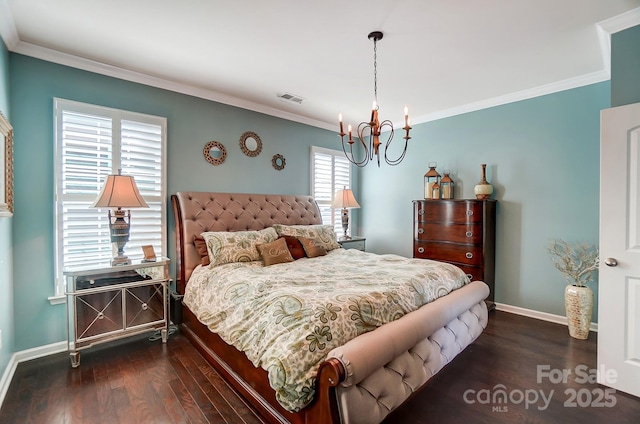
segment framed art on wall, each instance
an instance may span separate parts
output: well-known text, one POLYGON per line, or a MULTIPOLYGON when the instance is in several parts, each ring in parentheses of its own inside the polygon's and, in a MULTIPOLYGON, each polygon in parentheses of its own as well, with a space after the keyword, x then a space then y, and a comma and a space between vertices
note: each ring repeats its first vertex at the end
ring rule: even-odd
POLYGON ((10 217, 13 213, 13 130, 11 125, 1 112, 0 115, 0 217, 10 217))

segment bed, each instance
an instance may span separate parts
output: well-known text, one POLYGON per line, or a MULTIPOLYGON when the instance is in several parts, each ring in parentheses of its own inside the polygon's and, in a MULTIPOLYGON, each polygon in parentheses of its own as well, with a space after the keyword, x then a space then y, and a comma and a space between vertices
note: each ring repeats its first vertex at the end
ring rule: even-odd
MULTIPOLYGON (((222 336, 209 330, 188 307, 183 306, 180 330, 238 393, 269 423, 378 423, 422 387, 426 382, 480 335, 487 323, 487 308, 484 301, 489 294, 489 287, 479 280, 465 284, 411 312, 332 348, 317 367, 311 402, 295 412, 280 403, 271 385, 267 371, 254 365, 247 355, 224 341, 222 336)), ((221 232, 265 231, 274 226, 316 226, 323 223, 320 212, 313 198, 308 196, 198 192, 178 192, 171 197, 174 212, 176 231, 176 290, 184 296, 192 274, 195 280, 202 267, 202 258, 196 243, 202 233, 221 232)), ((366 253, 345 252, 337 249, 333 257, 343 256, 355 260, 370 260, 366 253)))

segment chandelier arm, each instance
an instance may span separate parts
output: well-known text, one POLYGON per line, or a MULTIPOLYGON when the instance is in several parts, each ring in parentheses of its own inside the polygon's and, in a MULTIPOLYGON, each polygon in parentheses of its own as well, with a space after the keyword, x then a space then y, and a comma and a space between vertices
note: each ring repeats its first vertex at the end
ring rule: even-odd
POLYGON ((384 153, 385 162, 390 165, 393 166, 397 165, 402 162, 406 154, 407 149, 408 145, 408 139, 405 139, 405 144, 402 152, 398 158, 394 159, 389 159, 388 154, 388 150, 391 143, 393 141, 394 133, 393 123, 389 120, 386 120, 381 123, 381 128, 388 127, 390 133, 385 146, 384 153))
POLYGON ((408 145, 408 141, 406 138, 404 148, 401 155, 397 158, 393 160, 388 159, 387 154, 387 150, 385 147, 385 159, 386 163, 392 166, 398 165, 398 164, 402 162, 406 154, 407 149, 408 145))
POLYGON ((360 161, 356 160, 355 156, 353 152, 353 143, 349 143, 349 152, 348 154, 345 146, 344 137, 342 137, 342 147, 346 157, 350 162, 359 167, 365 166, 369 162, 368 152, 365 144, 358 135, 358 140, 362 145, 364 149, 365 153, 364 158, 360 161))
POLYGON ((373 142, 374 138, 374 129, 370 122, 361 122, 358 127, 357 131, 357 135, 360 142, 368 158, 367 162, 375 157, 373 142))

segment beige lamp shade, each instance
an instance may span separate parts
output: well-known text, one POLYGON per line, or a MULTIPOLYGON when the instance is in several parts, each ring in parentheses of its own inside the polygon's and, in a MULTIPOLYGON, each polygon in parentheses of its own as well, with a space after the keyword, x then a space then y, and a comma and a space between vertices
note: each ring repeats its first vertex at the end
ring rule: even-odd
POLYGON ((144 207, 149 207, 142 197, 132 176, 118 175, 109 175, 97 199, 92 206, 96 208, 121 208, 144 207))
POLYGON ((332 208, 361 208, 357 201, 351 189, 344 189, 342 190, 338 190, 332 204, 332 208))

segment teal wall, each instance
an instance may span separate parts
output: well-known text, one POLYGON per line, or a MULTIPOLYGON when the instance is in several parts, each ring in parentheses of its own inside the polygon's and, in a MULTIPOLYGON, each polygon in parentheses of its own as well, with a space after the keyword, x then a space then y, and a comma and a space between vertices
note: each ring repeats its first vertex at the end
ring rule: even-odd
POLYGON ((612 35, 611 56, 611 103, 612 107, 630 104, 640 102, 640 26, 636 26, 612 35))
MULTIPOLYGON (((0 350, 0 378, 4 374, 8 363, 14 350, 13 323, 13 297, 12 264, 12 239, 11 228, 12 218, 0 218, 0 330, 2 331, 1 340, 2 347, 0 350)), ((11 123, 11 117, 9 111, 9 54, 4 42, 0 38, 0 111, 11 123)))
POLYGON ((415 126, 407 156, 403 163, 393 168, 366 168, 361 177, 364 183, 361 190, 362 221, 369 251, 389 252, 412 256, 413 222, 412 200, 423 198, 423 176, 430 162, 437 162, 439 171, 451 169, 456 191, 456 198, 474 198, 473 187, 481 178, 481 163, 487 163, 487 179, 494 187, 494 197, 497 201, 496 282, 495 296, 496 302, 564 316, 563 292, 565 284, 561 274, 553 267, 545 248, 553 238, 562 238, 570 242, 585 241, 598 244, 599 176, 599 110, 609 107, 609 83, 606 82, 469 113, 415 126))
MULTIPOLYGON (((53 294, 54 284, 53 179, 54 155, 53 121, 53 98, 57 97, 160 116, 168 117, 168 193, 184 190, 301 194, 310 193, 309 157, 311 145, 338 148, 336 133, 189 96, 91 73, 12 53, 10 59, 11 107, 16 140, 15 159, 15 194, 16 213, 13 218, 14 234, 14 284, 16 351, 60 341, 66 338, 64 305, 50 305, 47 298, 53 294), (247 157, 240 151, 238 140, 244 131, 255 131, 263 141, 263 152, 256 158, 247 157), (216 168, 205 161, 202 152, 204 145, 213 140, 223 143, 228 151, 227 160, 216 168), (271 157, 278 152, 287 159, 285 170, 277 171, 271 166, 271 157)), ((173 249, 174 231, 172 212, 167 198, 169 246, 173 249)), ((170 257, 176 256, 169 250, 170 257)))
MULTIPOLYGON (((457 187, 457 197, 472 197, 473 187, 480 177, 480 163, 488 163, 488 180, 495 186, 498 203, 497 267, 496 300, 501 303, 562 315, 563 279, 551 265, 545 247, 554 236, 573 241, 598 242, 599 110, 607 108, 617 92, 636 83, 640 68, 632 55, 622 55, 612 62, 613 82, 602 83, 414 126, 407 159, 397 167, 369 167, 360 171, 355 192, 362 206, 353 224, 367 239, 368 251, 411 256, 412 225, 411 200, 422 197, 422 177, 430 161, 438 161, 438 169, 450 168, 457 187)), ((5 369, 9 353, 65 340, 64 305, 50 305, 47 298, 53 294, 53 97, 63 98, 168 117, 168 193, 184 190, 309 193, 309 145, 340 149, 335 133, 184 95, 95 74, 7 52, 3 45, 0 57, 0 108, 7 110, 15 130, 15 217, 0 220, 0 261, 13 262, 13 275, 10 267, 0 267, 0 317, 4 345, 0 355, 0 372, 5 369), (241 154, 236 141, 244 131, 256 131, 265 143, 262 154, 254 159, 241 154), (225 144, 229 152, 226 163, 218 167, 210 166, 201 155, 204 144, 213 139, 225 144), (287 167, 280 173, 272 169, 269 158, 277 152, 287 157, 287 167), (13 305, 8 300, 13 286, 13 305)), ((637 28, 613 37, 612 51, 618 52, 618 43, 640 52, 640 43, 637 28)), ((173 246, 173 218, 169 212, 169 247, 173 246)))

